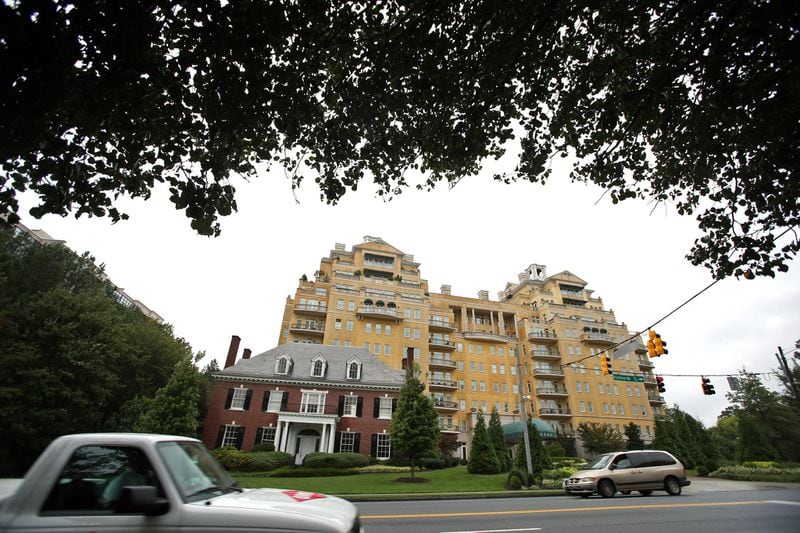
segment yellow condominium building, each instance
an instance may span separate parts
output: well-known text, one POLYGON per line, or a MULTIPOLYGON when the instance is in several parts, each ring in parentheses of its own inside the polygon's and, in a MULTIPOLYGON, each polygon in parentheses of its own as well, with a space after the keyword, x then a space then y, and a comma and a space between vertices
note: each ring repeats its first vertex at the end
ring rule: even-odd
POLYGON ((548 276, 544 265, 531 264, 497 295, 497 300, 490 299, 488 291, 480 291, 476 298, 452 295, 450 286, 442 285, 439 292, 431 292, 414 257, 401 251, 380 238, 368 236, 349 250, 340 243, 322 259, 313 279, 302 277, 294 296, 287 298, 278 344, 290 342, 366 348, 393 368, 405 368, 410 352, 439 414, 440 431, 456 435, 463 455, 467 454, 476 413, 497 409, 504 424, 520 420, 520 401, 524 401, 527 415, 545 422, 555 432, 573 436, 581 422, 606 423, 622 432, 631 421, 640 427, 645 442, 653 439, 655 419, 663 414, 664 399, 658 394, 652 363, 638 334, 629 332, 587 287, 586 281, 567 271, 548 276), (600 359, 609 353, 613 375, 604 375, 600 359))

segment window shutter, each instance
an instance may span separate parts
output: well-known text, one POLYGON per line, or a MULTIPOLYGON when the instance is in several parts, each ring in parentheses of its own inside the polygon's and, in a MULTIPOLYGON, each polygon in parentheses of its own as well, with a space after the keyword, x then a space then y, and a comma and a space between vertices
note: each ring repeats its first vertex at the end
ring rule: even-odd
POLYGON ((262 407, 261 410, 263 411, 267 411, 268 409, 270 395, 270 391, 265 391, 262 403, 262 407))
POLYGON ((359 453, 360 451, 360 440, 361 434, 359 433, 355 433, 354 438, 354 445, 353 452, 355 453, 359 453))
POLYGON ((225 405, 225 409, 230 409, 234 392, 234 388, 229 388, 228 391, 227 397, 225 405))
POLYGON ((264 429, 263 427, 258 427, 256 433, 254 442, 254 446, 262 442, 264 429))
POLYGON ((391 406, 392 416, 395 411, 396 411, 398 399, 397 398, 393 398, 391 404, 391 406))
POLYGON ((281 411, 285 411, 287 410, 288 402, 288 392, 283 392, 282 397, 280 408, 281 411))
POLYGON ((363 411, 363 399, 362 397, 358 397, 357 401, 357 405, 356 416, 358 417, 362 417, 363 411))
POLYGON ((222 444, 224 436, 225 430, 225 426, 224 424, 219 426, 218 434, 215 446, 215 448, 219 448, 222 444))
POLYGON ((380 408, 380 398, 376 398, 374 399, 373 410, 373 418, 379 418, 380 408))
POLYGON ((378 435, 376 434, 372 434, 371 437, 371 441, 370 456, 375 457, 377 456, 377 441, 378 435))
POLYGON ((338 405, 338 416, 343 416, 344 406, 345 397, 343 396, 339 396, 338 405))
POLYGON ((243 426, 237 427, 236 447, 241 450, 244 437, 245 429, 243 426))
POLYGON ((338 453, 340 450, 341 432, 335 432, 335 437, 333 453, 338 453))
POLYGON ((253 391, 252 389, 248 389, 247 391, 245 400, 243 408, 245 411, 249 409, 251 402, 253 391))

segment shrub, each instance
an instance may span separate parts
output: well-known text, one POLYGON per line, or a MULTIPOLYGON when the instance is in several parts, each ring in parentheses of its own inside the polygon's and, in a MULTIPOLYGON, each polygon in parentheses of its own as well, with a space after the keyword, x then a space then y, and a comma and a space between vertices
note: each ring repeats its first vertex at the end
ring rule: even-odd
POLYGON ((513 470, 509 472, 505 485, 506 490, 521 490, 523 478, 521 476, 521 472, 517 470, 513 470))
POLYGON ((549 479, 560 479, 569 478, 573 474, 579 470, 574 467, 559 467, 561 468, 550 469, 543 471, 543 477, 549 479))
POLYGON ((550 441, 545 446, 547 450, 550 455, 551 459, 555 457, 561 457, 565 456, 565 450, 563 446, 559 442, 555 441, 550 441))
POLYGON ((314 452, 305 456, 303 463, 303 468, 331 468, 346 469, 362 467, 369 465, 369 458, 364 454, 347 452, 345 453, 336 453, 314 452))
POLYGON ((783 466, 779 463, 774 461, 744 461, 741 466, 749 468, 762 469, 776 468, 780 468, 783 466))
POLYGON ((321 467, 319 468, 314 468, 304 467, 302 468, 282 468, 274 471, 269 474, 269 477, 288 477, 292 478, 313 477, 328 477, 354 475, 361 473, 354 469, 328 468, 321 467))
POLYGON ((256 445, 251 449, 251 453, 254 452, 271 452, 275 451, 274 443, 270 442, 263 442, 256 445))
POLYGON ((222 465, 225 468, 230 471, 245 471, 249 470, 253 460, 251 455, 232 446, 225 446, 212 450, 212 453, 222 465))
POLYGON ((271 471, 280 468, 290 466, 294 463, 294 455, 284 452, 251 452, 250 454, 252 461, 247 470, 252 471, 271 471))
POLYGON ((367 466, 356 469, 361 473, 403 473, 410 472, 410 467, 406 466, 394 466, 386 464, 371 464, 367 466))
POLYGON ((709 475, 709 471, 707 467, 703 465, 701 465, 696 468, 697 474, 698 476, 702 477, 706 477, 709 475))
POLYGON ((444 458, 423 458, 420 462, 420 467, 431 470, 436 469, 444 469, 446 465, 444 458))
POLYGON ((757 468, 742 466, 725 466, 709 474, 713 477, 717 478, 744 481, 761 481, 784 482, 800 482, 800 468, 757 468))
POLYGON ((545 489, 563 489, 563 479, 554 479, 544 478, 540 484, 540 488, 545 489))

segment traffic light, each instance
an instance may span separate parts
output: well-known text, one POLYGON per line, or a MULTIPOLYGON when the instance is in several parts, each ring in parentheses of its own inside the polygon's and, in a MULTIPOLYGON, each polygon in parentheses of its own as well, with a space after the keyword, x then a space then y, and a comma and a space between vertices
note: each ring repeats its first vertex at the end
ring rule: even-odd
POLYGON ((660 376, 656 376, 656 380, 659 393, 664 393, 665 391, 664 378, 660 376))
POLYGON ((601 359, 601 368, 603 375, 613 375, 613 370, 610 356, 607 353, 600 355, 601 359))
POLYGON ((710 383, 710 379, 709 378, 701 377, 702 386, 704 395, 712 395, 716 394, 715 390, 714 389, 714 385, 710 383))
POLYGON ((668 354, 668 350, 665 349, 667 343, 660 338, 662 337, 653 330, 649 330, 649 339, 647 344, 648 354, 651 357, 656 357, 668 354))

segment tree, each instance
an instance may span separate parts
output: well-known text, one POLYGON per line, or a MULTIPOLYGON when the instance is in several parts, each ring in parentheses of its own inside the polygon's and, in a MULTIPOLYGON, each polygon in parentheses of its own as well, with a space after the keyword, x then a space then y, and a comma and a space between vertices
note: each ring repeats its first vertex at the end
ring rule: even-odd
POLYGON ((479 412, 473 430, 473 434, 467 468, 469 473, 474 474, 495 474, 501 472, 501 464, 497 456, 485 423, 482 412, 479 412))
POLYGON ((509 470, 511 463, 511 459, 506 442, 501 423, 499 414, 496 408, 493 408, 490 417, 488 428, 488 433, 496 455, 500 463, 500 471, 504 472, 509 470))
POLYGON ((435 449, 439 440, 439 432, 437 415, 431 400, 425 393, 424 385, 416 378, 408 375, 398 398, 397 408, 393 414, 390 426, 390 437, 393 453, 409 460, 411 467, 411 477, 415 478, 415 468, 417 460, 425 456, 435 449))
POLYGON ((592 454, 595 455, 623 449, 623 438, 619 431, 618 431, 608 424, 590 423, 581 422, 578 427, 578 434, 582 442, 585 449, 592 454))
MULTIPOLYGON (((529 418, 527 427, 530 447, 532 473, 533 477, 531 481, 536 482, 541 482, 544 470, 551 468, 552 465, 549 454, 542 441, 541 436, 533 422, 529 418)), ((516 463, 516 467, 527 472, 527 461, 525 455, 525 449, 524 442, 520 442, 517 446, 516 463)))
POLYGON ((142 408, 139 398, 151 396, 166 383, 177 361, 191 356, 191 348, 183 341, 173 337, 171 327, 159 324, 145 317, 137 310, 124 307, 113 298, 113 288, 101 276, 102 272, 88 255, 79 256, 62 245, 42 246, 23 234, 16 235, 0 227, 0 368, 0 426, 4 429, 0 443, 0 470, 8 474, 19 474, 25 471, 49 442, 59 435, 80 432, 120 430, 130 431, 142 408))
POLYGON ((188 359, 183 359, 176 364, 174 372, 164 387, 158 390, 144 412, 134 426, 134 430, 138 432, 167 434, 197 437, 197 431, 198 427, 197 418, 200 377, 196 369, 188 359))
POLYGON ((627 439, 627 450, 642 450, 645 448, 645 444, 642 438, 641 428, 633 422, 631 422, 625 426, 624 431, 625 436, 627 439))
POLYGON ((118 196, 148 197, 154 187, 165 183, 177 208, 185 210, 194 229, 203 234, 219 234, 219 218, 236 211, 235 180, 255 178, 260 166, 276 163, 287 169, 295 187, 308 177, 317 180, 325 200, 333 203, 371 177, 381 195, 397 195, 415 179, 425 187, 475 174, 486 161, 512 151, 519 159, 514 172, 495 179, 545 182, 554 157, 575 157, 571 179, 595 183, 607 190, 613 203, 634 197, 674 206, 679 214, 696 215, 702 233, 687 257, 721 278, 746 268, 765 276, 785 269, 800 247, 797 237, 779 239, 799 222, 797 163, 799 110, 797 103, 799 4, 776 0, 706 3, 665 0, 537 3, 453 2, 214 2, 177 8, 132 1, 63 4, 54 0, 20 0, 0 4, 0 65, 0 213, 18 211, 17 193, 30 189, 43 199, 31 212, 126 218, 116 202, 118 196))

